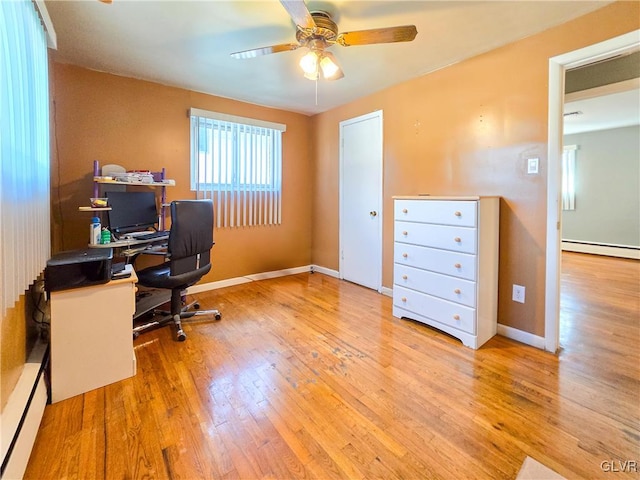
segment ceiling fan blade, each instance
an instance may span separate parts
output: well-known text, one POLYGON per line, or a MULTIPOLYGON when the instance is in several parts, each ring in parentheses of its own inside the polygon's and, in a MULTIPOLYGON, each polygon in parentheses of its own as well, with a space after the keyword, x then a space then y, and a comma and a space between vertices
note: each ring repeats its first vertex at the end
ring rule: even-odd
POLYGON ((298 27, 309 29, 316 27, 315 22, 303 0, 280 0, 281 3, 298 27))
POLYGON ((301 46, 298 44, 289 43, 291 44, 282 44, 252 49, 233 53, 230 54, 232 57, 240 59, 253 58, 260 56, 269 54, 282 52, 295 50, 301 46))
POLYGON ((369 44, 386 43, 405 42, 414 40, 417 34, 417 30, 415 25, 402 26, 365 30, 360 31, 344 32, 338 35, 336 42, 343 46, 365 45, 369 44))

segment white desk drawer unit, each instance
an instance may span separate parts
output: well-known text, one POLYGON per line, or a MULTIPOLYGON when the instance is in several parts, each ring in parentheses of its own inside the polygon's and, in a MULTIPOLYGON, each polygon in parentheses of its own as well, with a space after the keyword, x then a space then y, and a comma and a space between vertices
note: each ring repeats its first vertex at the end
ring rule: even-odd
POLYGON ((497 324, 498 255, 499 235, 499 197, 445 197, 419 196, 415 197, 394 197, 394 267, 393 316, 416 320, 441 330, 461 340, 464 345, 476 349, 496 334, 497 324))
POLYGON ((132 335, 133 317, 136 308, 135 297, 137 277, 132 267, 126 266, 132 276, 122 279, 112 280, 107 283, 60 291, 51 292, 50 306, 51 310, 51 394, 52 404, 135 375, 137 367, 132 335))

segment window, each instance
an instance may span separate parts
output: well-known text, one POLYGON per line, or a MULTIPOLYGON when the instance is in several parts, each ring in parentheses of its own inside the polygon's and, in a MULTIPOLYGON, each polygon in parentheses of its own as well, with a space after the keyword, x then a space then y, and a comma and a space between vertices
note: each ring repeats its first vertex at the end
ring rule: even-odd
POLYGON ((48 62, 47 39, 56 37, 42 1, 38 6, 32 1, 0 1, 0 155, 0 305, 3 317, 43 270, 50 255, 50 196, 49 103, 48 62), (46 32, 42 22, 52 29, 46 32))
POLYGON ((576 152, 578 147, 575 145, 568 145, 563 147, 562 166, 562 210, 575 210, 575 174, 576 152))
POLYGON ((281 224, 282 148, 282 132, 286 129, 285 125, 205 111, 191 108, 191 189, 197 192, 198 198, 212 198, 217 227, 272 225, 281 224))

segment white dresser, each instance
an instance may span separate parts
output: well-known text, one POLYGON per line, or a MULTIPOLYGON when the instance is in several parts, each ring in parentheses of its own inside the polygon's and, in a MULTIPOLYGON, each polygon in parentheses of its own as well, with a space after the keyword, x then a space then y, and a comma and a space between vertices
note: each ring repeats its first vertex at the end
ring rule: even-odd
POLYGON ((477 349, 497 333, 498 258, 499 234, 499 197, 460 197, 407 196, 394 198, 394 264, 393 315, 400 318, 404 317, 422 322, 445 332, 461 340, 465 346, 477 349))

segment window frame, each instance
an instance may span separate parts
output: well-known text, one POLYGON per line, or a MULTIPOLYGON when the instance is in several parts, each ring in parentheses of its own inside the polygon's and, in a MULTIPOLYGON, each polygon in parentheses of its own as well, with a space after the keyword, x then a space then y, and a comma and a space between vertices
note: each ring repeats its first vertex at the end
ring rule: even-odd
POLYGON ((190 189, 196 193, 196 198, 209 198, 213 200, 217 228, 277 225, 282 224, 283 139, 282 135, 286 130, 286 125, 254 119, 229 115, 192 108, 188 112, 190 123, 190 189), (222 163, 215 164, 211 153, 208 161, 202 162, 200 139, 203 131, 208 138, 210 132, 211 137, 207 139, 207 148, 214 152, 213 137, 222 130, 214 129, 217 122, 221 125, 228 125, 231 131, 241 133, 236 136, 244 138, 239 148, 233 147, 234 154, 229 156, 227 163, 235 165, 234 179, 227 172, 231 167, 222 169, 222 163), (262 131, 269 141, 259 149, 255 146, 264 141, 251 141, 255 133, 259 138, 262 131), (256 160, 254 150, 260 152, 258 156, 264 160, 256 160), (247 175, 251 176, 252 182, 246 183, 247 175), (240 149, 244 147, 247 151, 240 155, 240 149), (203 167, 205 171, 201 181, 200 177, 203 167), (247 135, 241 135, 246 129, 247 135), (260 179, 262 183, 257 183, 256 179, 260 179))
MULTIPOLYGON (((239 177, 253 175, 252 171, 246 173, 245 164, 242 160, 246 154, 242 154, 237 150, 246 146, 248 142, 242 142, 240 138, 233 138, 230 142, 233 149, 231 160, 227 162, 226 172, 230 168, 232 172, 226 174, 227 177, 231 176, 231 182, 201 182, 197 177, 200 168, 196 164, 196 147, 194 139, 194 118, 210 120, 214 122, 226 122, 236 124, 236 128, 231 132, 235 137, 239 130, 249 129, 252 135, 256 135, 255 128, 274 130, 284 133, 286 129, 286 125, 272 122, 192 108, 189 110, 190 124, 190 189, 195 192, 202 190, 228 192, 234 191, 243 192, 281 192, 282 186, 281 174, 277 182, 243 182, 239 177), (238 172, 245 169, 244 173, 238 172)), ((258 167, 258 174, 262 174, 259 169, 268 168, 274 161, 266 158, 260 165, 251 164, 258 167)), ((282 172, 282 142, 279 142, 279 168, 282 172)), ((197 155, 209 155, 209 152, 200 150, 200 137, 198 137, 197 155)), ((266 145, 261 152, 273 150, 274 145, 266 145)), ((207 129, 207 135, 216 128, 213 124, 211 130, 207 129)), ((266 173, 273 176, 275 172, 271 171, 266 173)), ((210 174, 215 176, 215 171, 210 174)), ((248 145, 253 148, 252 144, 248 145)))
POLYGON ((562 167, 561 196, 562 210, 567 211, 575 210, 575 193, 576 186, 575 182, 578 145, 564 145, 561 160, 562 167))

